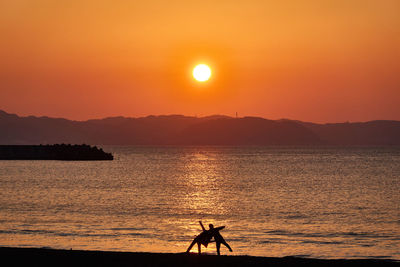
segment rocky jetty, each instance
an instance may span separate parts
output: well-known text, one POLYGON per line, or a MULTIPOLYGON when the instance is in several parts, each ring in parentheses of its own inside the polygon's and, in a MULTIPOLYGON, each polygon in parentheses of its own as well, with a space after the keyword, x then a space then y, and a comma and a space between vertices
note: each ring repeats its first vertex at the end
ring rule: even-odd
POLYGON ((53 144, 55 145, 0 145, 0 160, 72 160, 113 160, 113 154, 104 152, 101 148, 94 147, 87 145, 53 144))

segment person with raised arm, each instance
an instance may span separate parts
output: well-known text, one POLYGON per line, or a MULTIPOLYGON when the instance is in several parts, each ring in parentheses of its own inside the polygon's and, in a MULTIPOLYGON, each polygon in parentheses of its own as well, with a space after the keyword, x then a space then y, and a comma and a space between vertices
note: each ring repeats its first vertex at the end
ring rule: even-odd
POLYGON ((225 226, 218 227, 214 228, 213 224, 209 224, 209 230, 216 243, 217 254, 220 255, 220 248, 221 244, 224 244, 229 250, 231 252, 233 251, 229 245, 224 239, 220 233, 218 232, 221 230, 225 228, 225 226))
POLYGON ((210 234, 210 231, 205 229, 201 221, 199 221, 201 227, 203 231, 198 235, 196 236, 188 248, 186 252, 189 253, 193 246, 197 243, 198 247, 198 253, 201 254, 201 245, 204 245, 206 248, 212 237, 210 234))
POLYGON ((210 242, 214 242, 210 240, 214 237, 214 241, 216 242, 217 254, 220 255, 220 245, 223 244, 232 252, 231 248, 227 243, 219 232, 221 230, 225 228, 225 226, 218 227, 214 228, 213 224, 209 224, 209 230, 206 230, 201 221, 199 221, 199 223, 203 231, 198 235, 196 236, 186 251, 188 254, 196 242, 198 246, 198 253, 201 254, 201 245, 204 245, 206 248, 210 242))

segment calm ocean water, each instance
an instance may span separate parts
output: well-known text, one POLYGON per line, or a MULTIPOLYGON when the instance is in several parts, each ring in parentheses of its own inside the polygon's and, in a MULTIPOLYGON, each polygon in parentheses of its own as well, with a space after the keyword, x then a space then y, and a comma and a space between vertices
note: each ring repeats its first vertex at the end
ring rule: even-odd
MULTIPOLYGON (((113 152, 117 160, 105 162, 19 161, 0 161, 0 246, 45 247, 72 249, 162 252, 184 252, 193 238, 201 229, 197 221, 227 226, 221 233, 233 249, 233 254, 222 246, 222 254, 238 255, 281 256, 293 255, 320 258, 385 258, 400 259, 400 148, 295 148, 183 147, 104 147, 105 151, 113 152)), ((215 244, 211 243, 205 252, 215 253, 215 244)))

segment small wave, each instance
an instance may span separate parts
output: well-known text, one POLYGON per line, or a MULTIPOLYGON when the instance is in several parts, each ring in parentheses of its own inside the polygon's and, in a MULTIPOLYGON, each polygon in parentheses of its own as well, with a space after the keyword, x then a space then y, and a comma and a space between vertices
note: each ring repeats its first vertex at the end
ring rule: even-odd
POLYGON ((0 234, 14 234, 15 232, 16 231, 10 230, 0 230, 0 234))
POLYGON ((257 242, 260 244, 270 244, 268 243, 275 244, 285 244, 289 243, 285 240, 276 238, 277 239, 272 239, 264 240, 257 242))
POLYGON ((390 238, 391 236, 386 234, 382 234, 371 232, 358 232, 360 233, 354 232, 342 232, 344 233, 339 233, 340 235, 347 236, 368 237, 366 238, 390 238))
POLYGON ((360 246, 365 247, 372 247, 375 245, 369 244, 360 244, 360 246))
POLYGON ((282 230, 271 230, 269 231, 265 231, 265 233, 272 234, 279 234, 277 235, 281 234, 285 234, 289 232, 282 230))
POLYGON ((20 232, 33 233, 51 233, 54 231, 42 230, 36 230, 26 229, 22 229, 24 230, 20 230, 20 232))
POLYGON ((392 240, 398 240, 396 239, 392 239, 393 237, 392 235, 375 233, 373 232, 344 232, 324 233, 320 233, 316 232, 312 233, 292 232, 284 230, 269 230, 271 231, 266 231, 263 233, 275 235, 280 235, 292 237, 294 236, 299 237, 315 237, 327 238, 338 237, 346 237, 377 238, 388 238, 392 240))
POLYGON ((110 237, 127 236, 139 236, 143 234, 139 233, 133 233, 115 234, 100 234, 82 233, 56 233, 53 235, 60 236, 69 236, 86 237, 110 237))
POLYGON ((268 234, 278 235, 282 235, 291 237, 295 236, 296 237, 329 237, 325 234, 319 233, 307 233, 295 232, 291 232, 283 230, 273 230, 269 231, 264 232, 268 234))
POLYGON ((357 236, 362 236, 367 234, 368 233, 363 233, 349 232, 345 232, 341 234, 344 234, 342 235, 357 236))
POLYGON ((139 233, 125 233, 123 234, 119 234, 116 236, 122 236, 120 235, 125 236, 147 236, 145 234, 139 233))
POLYGON ((327 245, 331 245, 344 244, 344 242, 338 241, 325 241, 309 240, 304 240, 300 242, 303 243, 309 243, 314 244, 327 245))
POLYGON ((294 219, 292 220, 299 219, 304 219, 309 218, 309 216, 296 212, 282 212, 282 215, 280 217, 284 219, 294 219))
POLYGON ((0 234, 33 234, 41 234, 45 235, 62 236, 66 236, 87 237, 109 237, 128 236, 144 236, 144 234, 136 232, 128 233, 80 233, 68 232, 64 232, 45 230, 38 230, 25 229, 21 230, 0 230, 0 234))
POLYGON ((300 215, 291 215, 284 217, 287 219, 302 219, 309 218, 308 216, 300 215))
POLYGON ((138 228, 124 227, 126 228, 120 227, 122 228, 110 228, 105 230, 121 231, 135 231, 146 230, 146 228, 138 228))

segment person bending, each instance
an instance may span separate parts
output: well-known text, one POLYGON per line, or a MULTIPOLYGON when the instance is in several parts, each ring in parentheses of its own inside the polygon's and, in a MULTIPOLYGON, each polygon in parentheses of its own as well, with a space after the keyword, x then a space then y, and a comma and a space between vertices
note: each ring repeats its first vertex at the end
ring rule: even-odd
POLYGON ((221 230, 225 228, 225 226, 218 227, 214 228, 213 224, 209 224, 209 230, 206 230, 203 225, 201 221, 199 221, 200 224, 202 228, 203 232, 196 236, 186 251, 188 254, 196 242, 198 246, 198 253, 201 254, 201 245, 204 245, 206 248, 211 241, 212 237, 216 243, 217 254, 220 255, 220 248, 221 244, 224 244, 232 253, 232 250, 228 243, 227 243, 219 232, 221 230))

